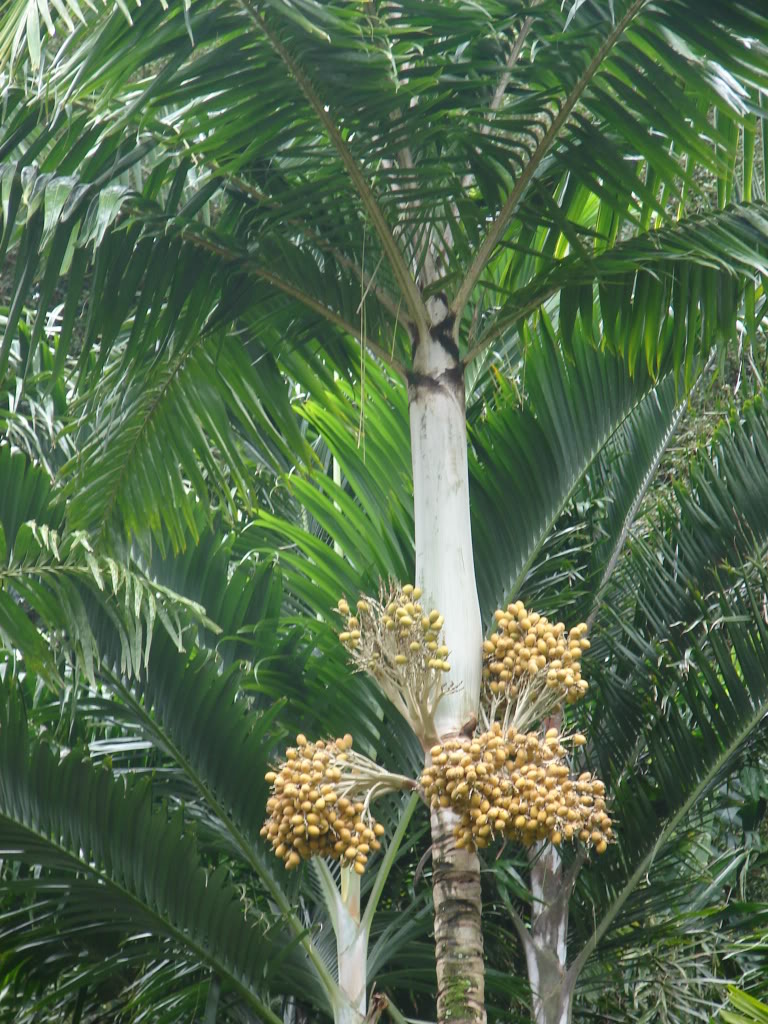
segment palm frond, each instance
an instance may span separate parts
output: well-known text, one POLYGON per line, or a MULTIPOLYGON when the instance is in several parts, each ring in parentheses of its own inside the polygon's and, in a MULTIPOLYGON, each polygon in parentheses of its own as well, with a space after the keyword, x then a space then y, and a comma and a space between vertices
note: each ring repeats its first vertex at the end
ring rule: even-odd
POLYGON ((68 477, 68 520, 74 529, 88 529, 95 538, 116 530, 144 538, 149 528, 161 544, 166 531, 176 549, 184 547, 187 532, 196 529, 193 507, 196 498, 233 515, 230 489, 235 486, 247 502, 248 490, 242 457, 231 437, 223 395, 233 395, 229 387, 215 387, 217 367, 209 351, 183 351, 155 365, 147 375, 126 374, 118 369, 104 377, 104 391, 92 396, 83 414, 85 436, 72 463, 64 469, 68 477))
POLYGON ((108 621, 115 640, 114 663, 129 675, 138 675, 148 658, 155 623, 157 619, 179 647, 183 632, 190 620, 218 632, 218 627, 207 618, 202 607, 148 578, 141 568, 95 552, 85 532, 54 529, 59 517, 50 480, 44 471, 32 465, 23 454, 0 448, 0 473, 4 498, 0 499, 0 634, 8 648, 19 651, 30 671, 36 671, 56 685, 63 683, 56 663, 61 656, 92 682, 100 656, 98 639, 99 619, 108 621))
POLYGON ((528 401, 520 408, 511 392, 493 411, 471 428, 471 490, 476 569, 481 606, 485 616, 515 593, 588 467, 643 398, 653 387, 652 379, 640 371, 631 377, 623 360, 596 352, 583 340, 573 346, 573 361, 567 360, 548 322, 542 317, 538 335, 529 336, 523 379, 528 401), (510 495, 515 495, 514 506, 510 506, 510 495))
POLYGON ((261 982, 270 946, 264 933, 243 917, 239 896, 222 868, 206 876, 182 816, 152 811, 147 786, 126 787, 104 770, 95 770, 74 753, 57 763, 49 748, 28 736, 26 718, 14 694, 4 698, 0 726, 0 759, 3 765, 0 787, 0 839, 5 855, 20 856, 72 878, 73 896, 99 906, 112 929, 120 927, 130 933, 141 928, 163 933, 200 960, 211 964, 267 1021, 280 1021, 261 997, 261 982))
MULTIPOLYGON (((571 272, 565 250, 602 233, 601 202, 623 219, 639 203, 636 262, 656 270, 661 245, 680 258, 685 229, 646 233, 650 217, 665 220, 659 195, 674 196, 689 184, 688 156, 729 182, 741 122, 762 110, 755 99, 766 86, 761 38, 765 16, 756 0, 723 6, 676 0, 659 19, 642 0, 622 3, 613 13, 588 4, 569 22, 554 0, 546 0, 531 17, 524 58, 505 68, 521 15, 495 3, 492 9, 406 4, 397 16, 351 14, 344 3, 308 8, 276 3, 256 27, 248 10, 222 12, 212 1, 182 15, 179 6, 138 8, 131 27, 120 11, 77 28, 51 65, 55 116, 35 93, 13 89, 4 117, 5 150, 18 156, 6 165, 5 243, 13 241, 20 256, 4 347, 6 353, 34 278, 44 279, 34 334, 38 333, 57 279, 71 267, 73 288, 65 311, 64 352, 83 282, 91 299, 86 346, 100 333, 103 353, 132 305, 172 315, 194 291, 199 302, 211 279, 235 270, 253 293, 237 300, 253 308, 282 294, 350 334, 361 336, 357 310, 365 293, 365 336, 381 359, 408 363, 409 341, 398 316, 401 296, 411 319, 423 319, 422 303, 404 268, 423 269, 427 239, 436 237, 445 267, 428 274, 448 290, 458 284, 461 307, 491 257, 501 262, 491 274, 518 305, 552 274, 571 272), (65 108, 76 101, 83 145, 60 176, 56 156, 73 127, 65 108), (244 120, 266 126, 242 152, 244 120), (146 277, 149 234, 168 236, 153 254, 146 277), (489 115, 489 102, 504 79, 506 100, 489 115), (478 248, 481 254, 462 290, 460 274, 478 248), (498 213, 497 228, 481 243, 489 214, 498 213), (428 18, 440 15, 441 37, 435 40, 428 18), (706 116, 712 104, 720 113, 714 128, 706 116)), ((722 272, 724 237, 738 244, 739 258, 726 271, 753 265, 742 254, 766 233, 758 206, 724 212, 707 227, 690 227, 693 259, 713 272, 722 293, 720 327, 729 322, 728 276, 722 272)), ((712 323, 704 283, 677 281, 677 287, 712 323)), ((639 294, 654 286, 655 277, 642 270, 635 285, 639 294)), ((674 335, 675 358, 684 361, 686 346, 674 335)), ((231 322, 235 308, 226 303, 216 315, 231 322)), ((649 365, 664 353, 649 344, 649 365)), ((610 258, 618 226, 608 228, 610 258)))
POLYGON ((592 949, 606 934, 625 934, 637 917, 672 902, 663 884, 640 885, 646 872, 654 879, 666 846, 686 828, 686 822, 750 743, 765 715, 765 631, 762 604, 766 581, 763 569, 748 561, 738 571, 728 567, 763 551, 765 538, 766 438, 764 402, 759 396, 721 428, 713 451, 702 453, 691 468, 691 490, 678 488, 678 507, 666 509, 652 533, 633 541, 610 588, 615 630, 599 633, 588 663, 599 692, 589 729, 605 777, 614 779, 615 809, 622 833, 622 856, 613 858, 604 871, 589 874, 589 899, 607 914, 584 949, 592 949))
POLYGON ((703 451, 691 466, 691 489, 677 488, 677 503, 661 507, 661 519, 649 534, 635 538, 607 590, 595 643, 594 663, 613 662, 611 670, 603 675, 600 706, 596 710, 601 730, 606 729, 606 748, 628 751, 643 715, 641 706, 648 691, 647 666, 661 657, 669 644, 683 659, 690 642, 703 634, 706 619, 701 606, 711 600, 715 617, 721 588, 737 585, 728 581, 729 566, 761 557, 766 541, 765 503, 768 497, 768 422, 764 400, 760 394, 719 428, 711 452, 703 451))
POLYGON ((589 622, 597 615, 600 601, 614 571, 642 502, 654 478, 664 454, 688 407, 690 395, 680 396, 671 373, 641 402, 622 425, 614 440, 598 463, 598 472, 606 485, 599 490, 608 506, 606 518, 601 524, 601 535, 591 552, 588 574, 590 581, 590 608, 585 613, 589 622))
POLYGON ((669 702, 660 696, 654 724, 644 733, 633 768, 614 789, 614 813, 620 821, 622 836, 620 855, 611 855, 600 872, 589 872, 589 899, 594 908, 597 923, 575 962, 581 966, 611 927, 628 927, 638 910, 631 897, 669 841, 732 766, 768 712, 768 634, 760 612, 761 592, 768 582, 761 573, 757 589, 743 578, 739 590, 721 594, 721 618, 701 643, 694 643, 686 667, 681 669, 670 659, 663 659, 657 667, 647 669, 651 679, 669 683, 674 674, 680 696, 669 702))
POLYGON ((764 1024, 768 1019, 768 1005, 759 1001, 747 993, 732 987, 729 991, 730 999, 733 1010, 721 1010, 719 1017, 727 1024, 764 1024))
POLYGON ((579 316, 589 337, 596 313, 594 287, 596 281, 600 321, 608 346, 625 356, 632 371, 642 359, 651 374, 665 368, 686 369, 686 383, 690 384, 713 342, 734 339, 745 286, 757 275, 765 275, 768 264, 768 219, 764 202, 700 214, 585 256, 579 253, 559 260, 554 268, 514 291, 512 298, 500 307, 475 346, 477 352, 541 305, 550 296, 560 293, 560 325, 566 346, 571 346, 574 321, 579 316))

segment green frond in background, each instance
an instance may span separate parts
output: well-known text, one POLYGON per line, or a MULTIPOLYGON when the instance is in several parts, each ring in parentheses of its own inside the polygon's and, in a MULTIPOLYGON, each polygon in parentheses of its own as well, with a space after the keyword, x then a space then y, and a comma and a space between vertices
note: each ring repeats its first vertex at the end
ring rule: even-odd
POLYGON ((728 1024, 764 1024, 768 1019, 768 1006, 746 993, 733 988, 729 988, 729 999, 733 1010, 721 1010, 718 1017, 728 1024))

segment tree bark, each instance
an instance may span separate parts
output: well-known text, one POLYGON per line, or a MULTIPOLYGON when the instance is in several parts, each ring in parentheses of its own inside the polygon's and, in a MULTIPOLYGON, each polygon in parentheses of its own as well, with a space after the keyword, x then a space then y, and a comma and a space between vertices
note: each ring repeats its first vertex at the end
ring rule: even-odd
MULTIPOLYGON (((475 580, 470 521, 464 379, 455 339, 454 325, 443 300, 430 300, 431 330, 414 344, 413 372, 409 376, 409 404, 414 488, 416 583, 424 590, 424 607, 436 608, 445 616, 445 642, 451 651, 447 690, 434 716, 438 739, 474 730, 480 697, 482 628, 475 580)), ((483 953, 479 859, 475 855, 456 849, 454 835, 456 816, 449 808, 432 812, 433 876, 437 980, 437 1014, 439 1024, 481 1024, 485 1023, 483 953)), ((435 737, 424 737, 427 748, 435 737)))
POLYGON ((533 899, 530 934, 525 948, 532 999, 532 1016, 535 1024, 570 1024, 575 977, 572 971, 567 971, 567 941, 569 902, 575 873, 565 878, 561 856, 551 844, 545 844, 532 851, 531 890, 533 899))
POLYGON ((455 848, 454 830, 458 819, 452 809, 440 809, 432 812, 431 819, 433 850, 433 888, 437 982, 437 1017, 439 1024, 484 1024, 486 1018, 484 1002, 484 977, 480 874, 478 856, 455 848))
POLYGON ((366 1013, 366 976, 368 936, 356 921, 348 914, 340 915, 340 925, 337 935, 337 956, 339 980, 339 986, 349 1001, 336 1007, 334 1014, 335 1024, 362 1024, 366 1013))

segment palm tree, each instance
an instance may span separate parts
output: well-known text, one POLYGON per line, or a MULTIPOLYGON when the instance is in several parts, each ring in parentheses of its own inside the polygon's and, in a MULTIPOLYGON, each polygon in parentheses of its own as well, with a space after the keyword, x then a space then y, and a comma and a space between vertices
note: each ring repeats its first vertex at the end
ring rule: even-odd
MULTIPOLYGON (((659 718, 652 758, 638 738, 641 711, 648 711, 652 629, 677 653, 681 642, 673 626, 716 594, 729 610, 751 608, 757 570, 711 579, 743 526, 722 506, 723 545, 709 552, 662 523, 659 544, 693 544, 688 578, 703 581, 693 609, 669 558, 658 581, 652 557, 633 550, 623 589, 608 597, 634 515, 713 343, 743 333, 752 342, 762 318, 766 239, 765 207, 752 197, 768 66, 762 4, 664 3, 488 5, 249 3, 88 10, 33 2, 9 5, 0 42, 7 76, 2 128, 4 251, 13 252, 15 268, 0 362, 25 387, 45 354, 44 396, 65 389, 68 462, 46 455, 57 482, 49 520, 31 503, 24 517, 47 524, 5 543, 14 565, 35 566, 33 586, 8 582, 6 637, 49 682, 77 695, 79 677, 109 688, 131 712, 132 729, 151 730, 163 704, 146 667, 149 628, 161 606, 168 635, 183 647, 170 612, 198 617, 195 638, 181 662, 217 684, 222 667, 281 662, 258 629, 253 640, 213 644, 212 625, 236 633, 248 621, 184 585, 152 590, 189 547, 223 532, 221 562, 280 558, 288 613, 326 617, 307 634, 343 676, 342 654, 330 655, 329 609, 340 593, 375 592, 378 577, 413 578, 445 616, 452 669, 433 726, 442 740, 473 729, 478 717, 483 622, 524 586, 558 609, 557 566, 575 557, 591 584, 568 602, 596 621, 601 608, 633 608, 632 644, 618 639, 630 616, 604 632, 612 644, 593 664, 635 685, 617 720, 597 704, 592 728, 619 803, 629 767, 682 750, 692 715, 706 735, 657 801, 625 782, 645 824, 615 867, 587 891, 604 916, 567 967, 568 901, 546 895, 577 882, 578 871, 546 848, 532 865, 533 918, 529 929, 510 905, 526 950, 538 1020, 568 1019, 575 982, 593 949, 625 909, 654 857, 647 838, 665 841, 731 762, 763 714, 760 624, 725 622, 695 645, 705 689, 731 673, 722 701, 682 681, 680 719, 659 718), (621 465, 601 537, 582 566, 563 523, 586 477, 621 465), (94 605, 40 587, 50 560, 72 571, 94 605), (346 425, 354 381, 360 389, 361 462, 346 425), (347 479, 345 488, 315 477, 327 444, 347 479), (311 517, 339 544, 340 555, 307 529, 311 517), (63 635, 67 670, 44 652, 63 635), (646 594, 669 598, 655 621, 646 594), (31 631, 18 603, 37 614, 31 631)), ((455 813, 448 807, 431 815, 439 1020, 485 1019, 480 859, 454 845, 455 813)), ((338 1019, 362 1009, 359 979, 340 990, 286 894, 254 849, 254 816, 223 790, 222 766, 202 770, 179 739, 152 737, 183 777, 172 803, 190 787, 208 810, 197 812, 204 845, 220 834, 259 882, 264 914, 278 909, 338 1019)), ((202 931, 190 947, 268 1017, 260 991, 267 946, 240 941, 212 961, 202 931)), ((359 721, 370 750, 385 758, 387 728, 410 759, 435 736, 413 737, 378 699, 359 721)), ((335 883, 321 867, 320 878, 338 933, 369 931, 381 887, 358 922, 356 885, 335 883)), ((763 469, 759 409, 733 425, 734 443, 759 503, 763 469)), ((67 846, 110 866, 116 855, 67 832, 67 846)), ((686 675, 670 653, 660 694, 686 675)), ((168 910, 176 928, 162 940, 180 943, 193 927, 168 910)), ((74 768, 61 793, 89 791, 74 768)), ((13 756, 37 767, 37 755, 13 747, 13 756)), ((153 923, 164 905, 146 889, 153 923)), ((29 720, 38 731, 51 711, 44 707, 29 720)), ((694 487, 689 516, 707 501, 694 487)), ((48 760, 19 779, 41 780, 48 760)), ((149 838, 142 866, 156 857, 149 838)))
MULTIPOLYGON (((315 949, 316 928, 327 918, 321 901, 312 914, 313 942, 308 962, 301 955, 285 960, 278 950, 286 941, 273 915, 275 906, 281 911, 277 918, 290 926, 292 899, 286 899, 262 852, 256 858, 248 840, 260 824, 264 797, 253 792, 274 745, 284 733, 283 720, 291 715, 290 731, 337 732, 349 727, 378 751, 389 767, 413 773, 416 751, 408 748, 408 732, 386 705, 358 707, 353 697, 360 684, 346 675, 338 659, 338 646, 323 628, 307 649, 293 637, 281 641, 278 612, 283 601, 274 591, 274 570, 268 562, 262 571, 249 578, 252 567, 241 564, 225 586, 233 559, 232 539, 212 537, 204 532, 200 543, 178 558, 155 559, 151 576, 174 586, 166 588, 167 611, 200 619, 199 604, 191 604, 192 597, 201 598, 228 635, 237 634, 243 660, 238 662, 232 642, 218 642, 218 658, 209 641, 207 651, 186 634, 187 653, 180 653, 170 637, 154 635, 150 655, 151 675, 141 679, 141 657, 133 671, 128 664, 118 678, 110 668, 120 659, 120 640, 91 605, 85 620, 94 638, 84 645, 105 652, 95 667, 98 683, 93 689, 84 680, 73 725, 71 704, 37 685, 44 669, 30 679, 24 669, 33 662, 34 649, 23 647, 28 637, 20 633, 17 641, 26 655, 15 667, 19 697, 26 701, 28 722, 33 726, 29 739, 20 720, 9 719, 3 731, 3 841, 6 851, 23 849, 25 862, 43 864, 43 877, 35 882, 13 867, 3 881, 8 910, 4 932, 4 972, 14 983, 16 999, 5 1004, 9 1019, 26 1019, 24 1013, 38 1013, 42 995, 50 1005, 50 1020, 59 1020, 79 1005, 88 1020, 132 1006, 184 1017, 209 1002, 225 1020, 243 1013, 242 1001, 270 1020, 267 992, 296 991, 300 976, 303 997, 323 1000, 323 983, 330 985, 325 946, 315 949), (275 966, 261 978, 258 959, 248 987, 243 991, 242 976, 233 976, 232 951, 222 939, 231 932, 236 945, 252 941, 253 930, 263 928, 266 921, 274 921, 268 946, 260 935, 263 959, 275 966), (151 816, 149 794, 109 786, 108 766, 119 775, 156 776, 152 789, 171 808, 184 808, 186 843, 179 847, 180 815, 170 823, 162 811, 151 816), (222 895, 189 913, 185 897, 187 892, 209 892, 201 873, 217 865, 226 864, 238 889, 225 886, 222 895), (232 900, 239 897, 245 913, 258 906, 260 915, 226 917, 216 942, 208 940, 211 914, 226 914, 232 900), (277 703, 269 714, 244 716, 237 699, 238 688, 259 706, 269 707, 274 698, 290 694, 288 704, 277 703), (119 939, 143 931, 150 921, 157 940, 135 947, 135 957, 129 959, 119 939), (63 746, 80 748, 80 755, 65 759, 60 783, 54 787, 49 749, 60 752, 63 746), (146 844, 135 845, 135 815, 142 810, 147 819, 139 834, 146 835, 146 844), (329 686, 342 690, 338 704, 326 705, 329 686), (184 607, 174 609, 170 602, 182 590, 189 594, 184 607), (185 871, 189 873, 184 885, 169 887, 169 879, 185 871), (258 679, 255 683, 247 662, 260 664, 258 679), (196 825, 199 846, 195 852, 189 824, 196 825), (156 881, 148 890, 144 872, 156 881), (50 842, 61 828, 57 845, 50 842)), ((716 856, 703 864, 696 858, 688 836, 697 823, 690 813, 703 806, 701 796, 733 765, 733 747, 701 749, 693 731, 689 739, 690 775, 681 782, 680 790, 662 798, 654 790, 664 778, 661 770, 649 765, 649 749, 660 764, 677 766, 676 743, 669 744, 669 721, 654 721, 667 699, 665 691, 649 702, 649 690, 658 684, 658 674, 644 681, 649 669, 639 650, 634 685, 615 690, 608 680, 600 685, 601 699, 596 708, 618 727, 630 730, 645 718, 645 727, 635 735, 634 749, 609 735, 599 748, 617 762, 616 776, 624 775, 627 781, 617 788, 621 801, 618 813, 626 839, 621 848, 627 863, 616 864, 605 878, 606 892, 595 890, 595 876, 589 872, 578 876, 574 904, 575 941, 595 944, 590 926, 596 906, 608 919, 601 938, 613 951, 637 948, 638 938, 633 922, 647 922, 649 914, 655 914, 657 938, 665 910, 680 902, 680 884, 693 909, 704 891, 711 902, 712 880, 724 877, 723 859, 716 856), (636 806, 644 792, 651 794, 644 817, 638 820, 636 806), (704 878, 699 884, 692 871, 695 866, 704 878), (636 773, 640 787, 631 784, 636 773)), ((672 519, 676 531, 668 537, 646 538, 644 551, 683 550, 688 584, 696 580, 703 589, 724 548, 745 554, 762 546, 765 528, 761 508, 766 487, 766 415, 752 405, 742 421, 734 422, 714 453, 701 458, 692 478, 706 480, 700 494, 686 493, 672 519), (719 530, 706 533, 695 529, 704 514, 719 530), (730 511, 736 504, 746 512, 743 521, 736 527, 730 511), (720 547, 712 550, 713 535, 720 547)), ((49 478, 17 452, 4 468, 5 479, 17 486, 3 488, 9 498, 0 515, 11 552, 4 575, 5 590, 36 609, 43 636, 69 634, 77 647, 77 631, 64 617, 45 619, 59 608, 71 608, 86 582, 88 601, 99 596, 98 575, 109 582, 109 566, 94 575, 92 567, 54 556, 51 542, 44 550, 23 539, 31 528, 17 529, 20 521, 34 519, 38 538, 51 523, 49 478), (50 587, 56 600, 43 600, 50 587), (28 586, 20 591, 21 578, 27 578, 28 586)), ((387 902, 394 901, 394 908, 382 916, 365 915, 373 927, 370 966, 374 976, 388 979, 387 993, 407 1000, 415 982, 412 962, 403 968, 404 944, 424 933, 424 898, 409 907, 411 896, 407 883, 404 897, 400 894, 404 881, 413 876, 415 861, 409 862, 385 889, 387 902)), ((720 660, 701 654, 704 670, 692 692, 690 653, 684 660, 672 647, 675 634, 686 634, 679 621, 664 624, 663 608, 675 615, 686 608, 686 587, 663 604, 649 633, 656 640, 669 633, 662 669, 668 689, 688 688, 679 708, 688 722, 695 713, 700 725, 707 722, 709 691, 706 672, 732 670, 733 652, 726 646, 720 660), (676 666, 677 662, 688 666, 687 679, 676 666)), ((523 911, 519 886, 514 883, 524 865, 507 856, 496 863, 486 880, 488 928, 500 909, 506 921, 519 920, 523 911)), ((564 516, 550 542, 562 541, 561 557, 553 559, 552 545, 538 567, 543 599, 557 588, 547 577, 573 567, 574 532, 564 516)), ((623 571, 640 573, 646 590, 656 593, 675 585, 679 566, 644 569, 642 557, 630 563, 623 559, 623 571)), ((631 452, 633 465, 640 470, 639 442, 652 442, 657 425, 653 420, 642 429, 636 419, 633 432, 626 431, 626 449, 619 438, 605 465, 614 464, 621 451, 631 452)), ((307 578, 307 559, 288 557, 284 571, 290 606, 304 594, 312 594, 307 578)), ((751 663, 752 693, 731 685, 731 693, 759 716, 764 712, 766 671, 751 663)), ((360 508, 346 508, 361 538, 369 537, 370 577, 378 575, 375 559, 380 546, 360 508)), ((725 742, 735 727, 737 743, 750 724, 743 707, 727 712, 730 723, 717 722, 719 741, 725 742)), ((741 614, 748 626, 720 628, 710 642, 719 642, 732 631, 741 642, 760 642, 760 626, 741 614)), ((360 466, 354 453, 349 469, 357 469, 361 493, 381 482, 380 466, 360 466)), ((504 1007, 512 994, 496 970, 489 975, 489 992, 494 1003, 504 1007)), ((313 542, 312 535, 293 529, 315 553, 326 551, 331 570, 327 587, 334 588, 336 568, 333 550, 313 542)), ((338 405, 326 411, 307 407, 307 414, 326 412, 339 424, 355 410, 338 395, 338 405)), ((324 509, 332 517, 334 496, 344 501, 345 489, 334 490, 330 479, 320 473, 315 482, 331 490, 324 509)), ((386 449, 369 420, 368 459, 386 449)), ((637 624, 628 616, 631 628, 617 638, 627 647, 638 640, 637 624)), ((254 523, 247 527, 237 550, 252 551, 254 523)), ((625 578, 616 580, 616 592, 633 595, 640 589, 625 578)), ((319 899, 310 877, 303 879, 304 900, 319 899)), ((384 885, 391 858, 375 874, 374 887, 384 885)), ((590 984, 603 961, 581 957, 581 964, 590 964, 590 984)), ((394 830, 394 841, 386 855, 393 858, 404 829, 394 830)), ((318 877, 327 896, 332 896, 331 881, 324 872, 318 877)), ((309 498, 315 490, 315 508, 321 512, 324 507, 316 488, 306 487, 309 498)), ((353 433, 340 429, 339 433, 355 453, 353 433)), ((322 586, 314 585, 319 606, 327 606, 322 586)), ((489 955, 507 957, 508 941, 489 955)), ((420 853, 419 832, 412 838, 416 860, 420 853)), ((695 601, 689 616, 694 623, 700 614, 695 601)), ((123 600, 109 610, 126 614, 123 600)), ((281 529, 292 532, 287 511, 281 529)), ((708 935, 712 933, 711 909, 705 923, 708 935)), ((592 544, 584 544, 582 555, 591 557, 592 544)), ((607 680, 618 669, 614 660, 606 674, 607 680)), ((344 519, 336 514, 339 532, 345 528, 344 519)), ((277 547, 261 541, 274 557, 277 547)), ((392 423, 383 418, 384 437, 392 423)), ((312 629, 312 619, 304 620, 304 629, 312 629)), ((16 418, 20 426, 24 410, 23 405, 16 418)), ((536 583, 536 573, 528 575, 528 583, 536 583)), ((367 700, 375 699, 375 692, 366 691, 367 700)), ((685 732, 672 738, 682 743, 685 732)), ((717 714, 727 714, 724 703, 717 714)), ((355 578, 354 566, 346 570, 355 578)), ((30 391, 38 381, 32 377, 30 391)), ((76 652, 68 660, 75 664, 76 652)))

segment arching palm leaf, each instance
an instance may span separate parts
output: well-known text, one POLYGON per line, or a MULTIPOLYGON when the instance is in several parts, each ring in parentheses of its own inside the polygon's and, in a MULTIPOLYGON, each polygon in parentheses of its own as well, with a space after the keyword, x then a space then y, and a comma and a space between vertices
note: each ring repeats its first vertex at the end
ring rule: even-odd
POLYGON ((0 736, 0 757, 3 761, 0 830, 4 851, 24 851, 25 856, 59 873, 79 873, 72 898, 79 900, 86 898, 102 907, 108 929, 141 927, 167 934, 179 947, 208 962, 268 1020, 280 1020, 258 996, 268 948, 263 937, 243 917, 237 893, 223 869, 206 877, 180 813, 173 818, 151 810, 148 789, 142 785, 125 790, 123 784, 72 755, 58 763, 45 746, 29 739, 26 722, 15 696, 4 698, 0 736))

